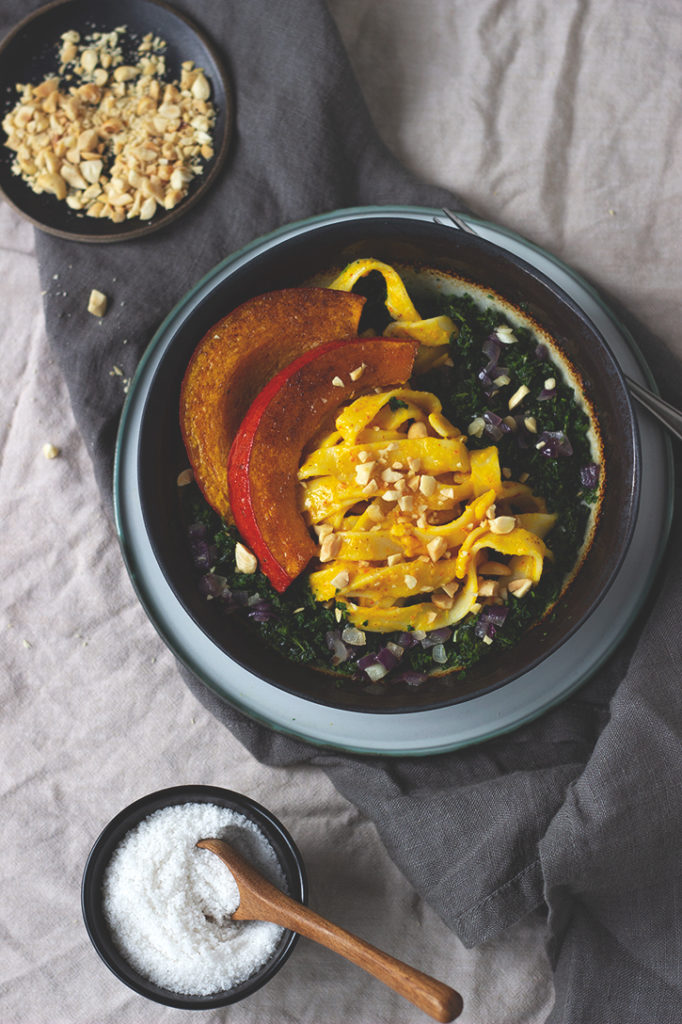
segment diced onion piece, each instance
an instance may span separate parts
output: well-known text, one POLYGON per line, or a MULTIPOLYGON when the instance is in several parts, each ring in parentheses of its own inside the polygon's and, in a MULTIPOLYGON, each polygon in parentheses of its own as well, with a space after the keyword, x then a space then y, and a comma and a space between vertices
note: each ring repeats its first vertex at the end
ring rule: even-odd
POLYGON ((432 655, 433 661, 439 664, 444 664, 447 660, 447 656, 444 644, 437 644, 432 650, 432 655))
POLYGON ((341 635, 343 642, 352 646, 364 646, 366 643, 366 635, 364 631, 352 626, 346 626, 341 635))

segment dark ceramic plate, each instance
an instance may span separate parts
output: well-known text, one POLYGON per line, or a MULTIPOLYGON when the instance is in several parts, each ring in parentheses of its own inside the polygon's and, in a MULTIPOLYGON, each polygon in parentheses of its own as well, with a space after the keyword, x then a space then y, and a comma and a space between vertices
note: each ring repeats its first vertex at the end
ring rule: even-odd
POLYGON ((159 791, 143 797, 117 814, 101 832, 87 859, 82 880, 81 899, 84 921, 90 938, 101 959, 118 978, 136 992, 154 1001, 177 1008, 192 1009, 209 1009, 240 1001, 264 985, 282 966, 291 954, 298 938, 295 933, 285 930, 271 959, 245 981, 226 991, 207 996, 192 996, 173 993, 151 982, 139 974, 120 954, 112 939, 103 914, 101 893, 104 873, 113 853, 126 834, 152 813, 165 807, 188 803, 208 803, 231 809, 253 822, 273 847, 285 876, 289 895, 303 904, 307 899, 307 880, 301 855, 289 833, 273 814, 248 797, 223 788, 187 785, 159 791))
POLYGON ((46 232, 78 241, 93 242, 112 242, 133 239, 159 230, 189 211, 213 184, 226 158, 233 125, 232 91, 217 50, 207 36, 183 15, 159 0, 120 0, 106 4, 98 0, 59 0, 28 15, 0 45, 0 122, 17 101, 16 83, 39 83, 45 76, 58 73, 57 51, 62 33, 75 29, 83 35, 95 31, 110 31, 124 25, 138 40, 151 31, 166 42, 166 67, 169 80, 179 79, 181 62, 191 60, 206 72, 217 114, 213 137, 214 156, 206 163, 203 174, 193 179, 187 196, 172 210, 159 210, 149 222, 133 219, 117 224, 107 220, 91 218, 69 208, 66 203, 49 194, 36 195, 27 183, 11 171, 14 153, 5 146, 6 134, 0 130, 0 190, 15 209, 46 232))
POLYGON ((332 708, 374 713, 423 711, 473 699, 505 685, 532 669, 566 642, 597 607, 608 590, 627 551, 636 517, 639 489, 639 446, 637 426, 622 374, 605 341, 578 305, 538 270, 493 243, 432 222, 378 215, 328 222, 320 221, 235 263, 234 270, 218 275, 181 319, 165 347, 147 391, 140 421, 137 476, 145 528, 162 572, 179 602, 204 633, 207 644, 214 645, 250 672, 292 694, 332 708), (287 661, 255 640, 236 618, 226 619, 199 595, 189 560, 177 503, 176 472, 187 464, 177 424, 180 383, 193 349, 210 326, 236 305, 261 292, 299 284, 326 267, 369 255, 385 261, 421 265, 453 273, 495 290, 512 304, 523 307, 555 339, 557 346, 584 382, 585 392, 597 413, 604 446, 608 481, 597 529, 587 559, 558 605, 556 614, 528 633, 516 647, 488 657, 467 671, 436 677, 420 688, 391 688, 379 694, 340 684, 333 676, 287 661))

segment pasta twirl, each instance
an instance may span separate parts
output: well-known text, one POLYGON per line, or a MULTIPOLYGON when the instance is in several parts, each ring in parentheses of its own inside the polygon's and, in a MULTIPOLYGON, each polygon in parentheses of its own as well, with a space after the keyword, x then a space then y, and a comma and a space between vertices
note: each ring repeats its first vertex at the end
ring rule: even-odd
POLYGON ((452 625, 487 603, 502 603, 508 596, 510 582, 537 584, 550 551, 543 541, 557 518, 547 513, 545 503, 520 481, 503 479, 495 445, 469 453, 464 436, 442 416, 440 402, 434 394, 404 388, 358 398, 339 413, 334 426, 305 457, 299 471, 303 510, 326 542, 320 549, 324 564, 310 575, 310 585, 317 601, 336 600, 353 626, 376 632, 413 629, 428 631, 452 625))

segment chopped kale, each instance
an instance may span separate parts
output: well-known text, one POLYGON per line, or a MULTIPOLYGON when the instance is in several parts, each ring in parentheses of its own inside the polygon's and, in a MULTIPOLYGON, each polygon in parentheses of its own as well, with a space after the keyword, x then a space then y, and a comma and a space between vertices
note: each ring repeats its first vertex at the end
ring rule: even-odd
POLYGON ((397 396, 392 396, 389 400, 388 404, 391 410, 395 412, 401 409, 405 409, 409 408, 407 403, 401 399, 397 398, 397 396))

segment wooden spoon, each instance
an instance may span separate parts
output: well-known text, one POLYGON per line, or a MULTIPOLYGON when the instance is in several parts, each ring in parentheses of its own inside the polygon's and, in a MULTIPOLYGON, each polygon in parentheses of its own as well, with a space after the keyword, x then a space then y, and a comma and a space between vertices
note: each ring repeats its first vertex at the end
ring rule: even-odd
POLYGON ((392 957, 327 920, 282 892, 269 882, 225 841, 206 837, 195 844, 214 853, 224 862, 232 874, 239 888, 240 904, 231 916, 239 920, 263 920, 272 922, 313 940, 339 954, 360 967, 395 991, 421 1010, 444 1024, 452 1021, 462 1012, 463 1004, 460 994, 448 986, 392 957))

